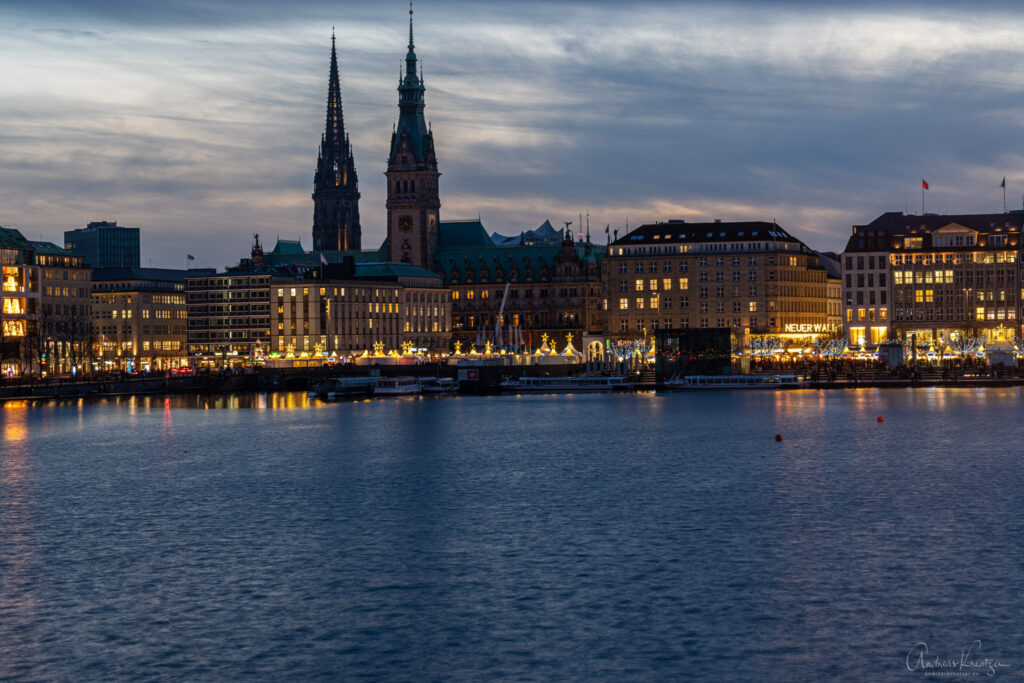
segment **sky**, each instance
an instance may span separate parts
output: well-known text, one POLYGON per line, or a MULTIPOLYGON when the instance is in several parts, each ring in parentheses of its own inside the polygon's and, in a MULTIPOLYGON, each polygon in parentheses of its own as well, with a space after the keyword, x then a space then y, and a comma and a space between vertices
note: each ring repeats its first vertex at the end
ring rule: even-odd
MULTIPOLYGON (((938 213, 1002 212, 1004 175, 1009 209, 1024 203, 1024 160, 1019 147, 1024 125, 1024 7, 1012 2, 865 2, 590 2, 422 0, 415 5, 416 52, 425 71, 426 101, 441 172, 441 219, 481 217, 488 231, 510 234, 588 214, 594 240, 604 241, 604 226, 621 231, 655 220, 774 220, 815 249, 841 251, 852 228, 888 211, 921 212, 921 179, 929 181, 926 209, 938 213)), ((332 25, 337 33, 345 118, 360 178, 363 248, 377 248, 385 236, 385 164, 397 107, 397 81, 408 38, 408 4, 399 0, 281 3, 268 0, 45 0, 0 2, 0 224, 61 245, 64 231, 99 219, 142 228, 142 265, 181 268, 192 253, 195 266, 224 267, 247 255, 255 232, 269 250, 279 236, 311 246, 313 172, 324 122, 332 25)))

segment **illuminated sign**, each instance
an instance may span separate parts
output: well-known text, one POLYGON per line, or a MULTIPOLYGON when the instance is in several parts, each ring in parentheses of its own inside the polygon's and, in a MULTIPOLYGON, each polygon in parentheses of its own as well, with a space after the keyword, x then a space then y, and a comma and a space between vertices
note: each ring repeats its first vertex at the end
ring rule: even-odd
POLYGON ((784 326, 785 333, 826 333, 835 331, 836 327, 831 325, 818 323, 814 324, 803 324, 789 323, 784 326))

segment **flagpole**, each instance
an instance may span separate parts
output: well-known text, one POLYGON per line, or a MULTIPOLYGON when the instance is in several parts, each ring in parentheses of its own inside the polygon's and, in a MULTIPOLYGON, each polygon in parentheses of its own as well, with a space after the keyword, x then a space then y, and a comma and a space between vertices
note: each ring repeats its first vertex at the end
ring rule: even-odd
POLYGON ((1003 195, 1003 213, 1006 214, 1007 212, 1006 193, 1006 189, 1005 176, 1002 183, 1003 195))

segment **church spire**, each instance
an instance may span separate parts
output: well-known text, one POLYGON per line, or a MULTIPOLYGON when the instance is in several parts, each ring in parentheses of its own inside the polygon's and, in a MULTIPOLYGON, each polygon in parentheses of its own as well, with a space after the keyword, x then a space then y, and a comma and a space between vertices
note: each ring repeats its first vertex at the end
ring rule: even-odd
POLYGON ((361 229, 359 221, 358 204, 359 195, 354 160, 344 124, 335 34, 332 26, 332 41, 325 127, 322 137, 315 176, 313 197, 314 205, 313 245, 316 250, 342 250, 359 249, 361 245, 361 229))
POLYGON ((340 89, 340 83, 334 30, 332 26, 332 42, 326 120, 326 129, 324 139, 325 143, 330 146, 338 146, 342 144, 345 138, 344 131, 343 110, 340 89))

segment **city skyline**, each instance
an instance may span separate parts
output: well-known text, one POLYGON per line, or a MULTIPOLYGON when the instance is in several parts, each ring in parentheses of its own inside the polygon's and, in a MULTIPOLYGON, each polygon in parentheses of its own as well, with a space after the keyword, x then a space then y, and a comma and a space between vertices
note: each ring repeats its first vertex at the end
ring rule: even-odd
MULTIPOLYGON (((664 219, 776 220, 816 249, 841 251, 851 227, 886 210, 919 210, 921 176, 930 182, 928 210, 956 213, 1001 211, 1000 179, 1006 175, 1010 209, 1024 186, 1024 166, 1011 149, 1020 128, 1024 74, 1014 67, 1013 6, 994 2, 967 14, 950 4, 865 6, 855 11, 808 7, 801 3, 709 5, 650 3, 626 11, 608 3, 522 3, 494 8, 442 1, 416 6, 417 53, 425 69, 428 115, 436 131, 443 220, 481 216, 489 231, 509 234, 590 211, 592 233, 664 219)), ((0 224, 58 243, 64 231, 100 219, 142 228, 142 263, 180 268, 189 252, 200 266, 224 267, 246 253, 253 231, 271 246, 277 236, 311 243, 313 173, 324 114, 332 23, 338 36, 342 100, 360 179, 364 248, 376 248, 385 237, 384 174, 391 125, 397 118, 397 77, 407 38, 406 3, 331 8, 314 2, 293 15, 269 5, 227 5, 177 13, 185 4, 162 6, 44 2, 27 9, 4 8, 7 55, 0 64, 0 109, 6 124, 0 156, 0 224)))

